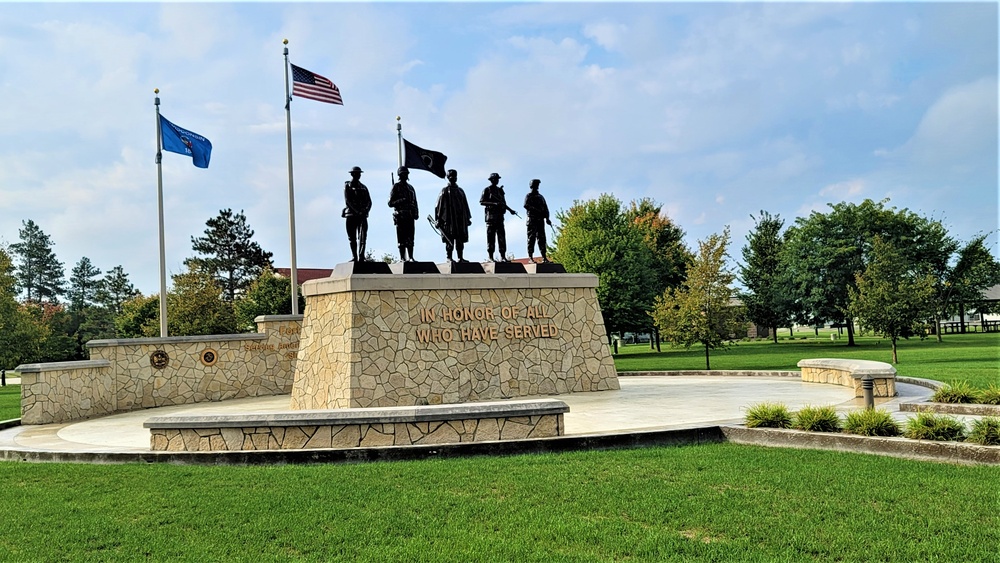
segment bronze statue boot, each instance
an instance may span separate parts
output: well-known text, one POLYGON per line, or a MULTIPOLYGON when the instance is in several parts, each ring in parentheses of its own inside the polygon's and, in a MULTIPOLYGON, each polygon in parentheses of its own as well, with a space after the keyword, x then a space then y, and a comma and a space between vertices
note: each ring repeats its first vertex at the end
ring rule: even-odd
POLYGON ((352 242, 351 244, 350 242, 350 247, 352 254, 352 262, 357 262, 358 260, 357 244, 352 242))
POLYGON ((488 261, 491 262, 495 262, 495 261, 493 253, 489 253, 489 256, 488 261))
POLYGON ((413 247, 411 246, 407 246, 408 257, 406 261, 412 262, 416 261, 413 255, 413 247))

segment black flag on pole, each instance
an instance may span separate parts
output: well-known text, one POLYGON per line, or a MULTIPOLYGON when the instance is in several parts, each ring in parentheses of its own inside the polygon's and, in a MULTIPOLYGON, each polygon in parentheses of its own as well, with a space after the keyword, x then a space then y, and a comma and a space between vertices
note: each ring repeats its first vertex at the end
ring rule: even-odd
POLYGON ((421 148, 404 139, 403 140, 405 151, 404 165, 410 169, 417 169, 429 171, 442 179, 446 177, 445 164, 447 157, 442 153, 421 148))

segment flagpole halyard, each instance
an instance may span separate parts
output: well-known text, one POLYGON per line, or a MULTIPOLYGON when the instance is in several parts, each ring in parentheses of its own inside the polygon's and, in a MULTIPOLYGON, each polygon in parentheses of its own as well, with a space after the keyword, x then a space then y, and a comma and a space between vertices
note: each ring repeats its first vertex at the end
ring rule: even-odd
POLYGON ((295 219, 294 208, 294 191, 290 110, 291 97, 289 89, 289 77, 288 40, 284 38, 283 43, 285 86, 286 129, 287 151, 289 207, 290 253, 290 271, 292 311, 292 315, 298 315, 298 299, 296 249, 295 219))
POLYGON ((159 89, 154 88, 154 103, 156 118, 156 139, 157 149, 156 154, 157 178, 158 216, 159 240, 159 255, 160 293, 159 300, 160 322, 160 337, 168 337, 167 321, 166 290, 165 255, 162 174, 162 134, 161 130, 159 89))

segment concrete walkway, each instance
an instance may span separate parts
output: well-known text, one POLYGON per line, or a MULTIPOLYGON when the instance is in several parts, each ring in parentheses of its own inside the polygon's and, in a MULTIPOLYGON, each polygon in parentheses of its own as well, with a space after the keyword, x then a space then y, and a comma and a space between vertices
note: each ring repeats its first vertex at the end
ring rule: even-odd
MULTIPOLYGON (((622 390, 554 396, 571 406, 564 419, 567 435, 587 435, 701 427, 742 422, 746 407, 761 402, 779 402, 794 411, 806 405, 820 406, 833 405, 842 412, 863 408, 862 400, 853 398, 853 390, 840 386, 801 382, 798 378, 762 376, 748 377, 710 376, 623 376, 619 378, 622 390)), ((66 424, 19 426, 0 431, 0 450, 48 452, 133 453, 150 452, 150 433, 141 425, 150 417, 171 414, 203 415, 248 412, 268 412, 289 410, 289 395, 148 409, 66 424)), ((876 405, 891 412, 902 421, 910 414, 898 412, 900 403, 920 401, 930 396, 932 391, 923 387, 897 382, 898 396, 891 399, 877 399, 876 405)))

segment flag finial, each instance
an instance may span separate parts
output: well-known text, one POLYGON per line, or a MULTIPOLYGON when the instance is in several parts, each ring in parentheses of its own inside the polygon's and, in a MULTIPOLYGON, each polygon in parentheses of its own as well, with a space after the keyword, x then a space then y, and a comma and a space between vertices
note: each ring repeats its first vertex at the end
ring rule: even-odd
POLYGON ((154 94, 158 94, 159 93, 159 89, 158 88, 154 88, 154 94))
POLYGON ((288 44, 288 39, 286 38, 287 39, 283 39, 283 44, 286 45, 288 44))

